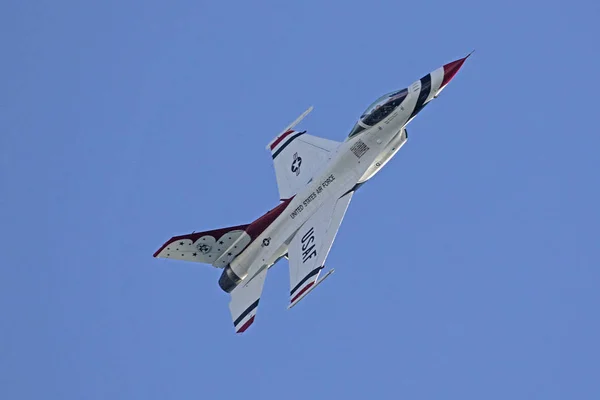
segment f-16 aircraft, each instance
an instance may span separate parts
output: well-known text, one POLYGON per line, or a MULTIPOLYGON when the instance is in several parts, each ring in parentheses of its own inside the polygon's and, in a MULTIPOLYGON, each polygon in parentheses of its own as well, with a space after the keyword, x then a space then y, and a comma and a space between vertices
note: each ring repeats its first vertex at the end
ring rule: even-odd
POLYGON ((249 224, 241 225, 172 237, 155 253, 154 257, 166 258, 210 264, 223 270, 219 283, 220 287, 231 296, 229 306, 236 333, 243 333, 254 322, 267 272, 281 258, 288 258, 290 277, 290 309, 333 273, 333 268, 319 280, 329 252, 348 206, 356 190, 378 172, 408 140, 406 126, 423 108, 439 95, 470 55, 449 63, 417 80, 408 87, 382 96, 370 105, 360 117, 344 142, 338 142, 314 136, 294 129, 313 108, 308 109, 266 146, 272 155, 280 199, 280 204, 249 224))

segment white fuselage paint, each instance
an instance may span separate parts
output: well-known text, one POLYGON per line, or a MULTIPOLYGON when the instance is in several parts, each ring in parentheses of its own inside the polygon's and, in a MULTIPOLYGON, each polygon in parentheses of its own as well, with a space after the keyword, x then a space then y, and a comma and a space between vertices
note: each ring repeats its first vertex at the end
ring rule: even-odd
POLYGON ((287 253, 288 244, 295 233, 319 208, 330 201, 337 199, 349 191, 358 183, 365 182, 376 174, 397 152, 407 140, 404 128, 412 114, 420 92, 420 81, 416 81, 408 89, 408 95, 401 105, 387 117, 376 125, 360 133, 341 144, 336 153, 321 173, 317 174, 309 184, 294 197, 282 214, 239 255, 230 264, 233 271, 241 278, 251 277, 258 271, 272 265, 282 256, 287 253), (359 157, 355 154, 359 151, 356 147, 362 147, 363 154, 359 157), (262 241, 269 237, 269 246, 264 246, 262 241), (366 152, 360 142, 368 147, 366 152))

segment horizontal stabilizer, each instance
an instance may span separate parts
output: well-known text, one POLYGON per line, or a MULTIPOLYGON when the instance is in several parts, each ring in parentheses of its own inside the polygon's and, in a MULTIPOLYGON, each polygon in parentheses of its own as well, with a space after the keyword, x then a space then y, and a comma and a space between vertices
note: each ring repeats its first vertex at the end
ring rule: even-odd
POLYGON ((254 321, 268 269, 264 268, 250 280, 245 280, 231 292, 231 298, 229 306, 236 333, 244 333, 254 321))

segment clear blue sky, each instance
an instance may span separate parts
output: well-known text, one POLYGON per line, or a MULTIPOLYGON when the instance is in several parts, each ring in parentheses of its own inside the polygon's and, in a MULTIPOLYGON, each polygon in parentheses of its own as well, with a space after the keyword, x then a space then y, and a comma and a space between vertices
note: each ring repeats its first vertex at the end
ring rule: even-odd
POLYGON ((0 399, 7 399, 394 399, 600 399, 600 184, 598 106, 600 60, 598 49, 600 5, 592 1, 425 1, 419 2, 381 1, 225 2, 179 1, 6 1, 0 7, 0 399), (152 259, 153 252, 172 235, 250 222, 279 202, 267 142, 311 104, 316 108, 301 127, 316 135, 342 141, 363 109, 379 95, 403 87, 445 63, 461 57, 477 49, 443 94, 409 126, 410 141, 392 162, 354 197, 327 262, 337 273, 291 311, 286 310, 290 282, 285 261, 270 271, 255 324, 242 336, 234 336, 226 296, 216 284, 221 271, 205 265, 152 259))

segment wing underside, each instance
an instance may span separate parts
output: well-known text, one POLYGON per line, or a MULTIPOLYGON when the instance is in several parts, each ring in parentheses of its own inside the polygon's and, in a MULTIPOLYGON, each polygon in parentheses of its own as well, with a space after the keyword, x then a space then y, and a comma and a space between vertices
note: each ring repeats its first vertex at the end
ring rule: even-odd
MULTIPOLYGON (((290 274, 290 308, 294 306, 322 281, 334 271, 330 270, 319 282, 319 276, 351 199, 353 195, 352 191, 339 199, 324 205, 306 222, 294 236, 289 244, 288 255, 290 274)), ((231 297, 229 306, 236 333, 243 333, 254 322, 268 269, 266 265, 247 278, 230 293, 231 297)))
POLYGON ((316 284, 319 276, 344 216, 354 192, 350 192, 338 200, 324 205, 308 220, 296 234, 290 243, 288 253, 290 273, 290 308, 303 298, 316 284))
POLYGON ((315 175, 330 159, 341 143, 308 134, 292 129, 312 110, 312 106, 271 142, 266 147, 271 151, 280 195, 280 199, 287 199, 294 195, 312 179, 315 175))
POLYGON ((231 227, 202 232, 197 232, 173 237, 163 244, 161 248, 154 253, 154 257, 161 258, 166 258, 211 264, 216 267, 223 268, 250 243, 251 238, 246 232, 247 225, 240 225, 231 227))

